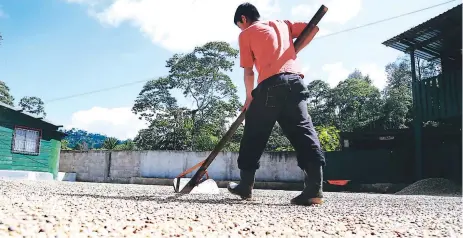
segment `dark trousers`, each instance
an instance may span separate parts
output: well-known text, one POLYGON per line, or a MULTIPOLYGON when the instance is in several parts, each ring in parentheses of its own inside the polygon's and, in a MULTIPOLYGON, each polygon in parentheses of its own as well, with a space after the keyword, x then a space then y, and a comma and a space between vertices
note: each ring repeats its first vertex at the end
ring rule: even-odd
POLYGON ((307 106, 308 91, 300 76, 295 74, 284 73, 275 75, 261 82, 252 92, 253 99, 249 106, 245 115, 245 123, 243 135, 241 140, 238 161, 238 167, 242 170, 257 170, 260 166, 260 158, 265 148, 275 123, 278 122, 286 136, 296 151, 298 166, 303 169, 309 163, 316 163, 325 166, 325 161, 324 154, 321 148, 317 133, 314 128, 311 118, 308 113, 307 106))

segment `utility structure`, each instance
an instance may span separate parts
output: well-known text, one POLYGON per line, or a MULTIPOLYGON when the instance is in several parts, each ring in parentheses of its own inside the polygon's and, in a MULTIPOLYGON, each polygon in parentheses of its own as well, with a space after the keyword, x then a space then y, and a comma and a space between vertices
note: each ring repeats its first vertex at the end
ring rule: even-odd
POLYGON ((382 44, 410 55, 412 84, 413 106, 414 121, 413 125, 415 144, 415 180, 436 176, 436 166, 441 166, 440 170, 448 172, 457 180, 461 180, 461 131, 462 109, 462 3, 445 12, 384 42, 382 44), (446 155, 431 152, 436 151, 448 151, 442 147, 444 143, 426 145, 426 128, 423 128, 423 124, 432 121, 450 125, 452 132, 460 134, 459 141, 451 141, 458 149, 453 149, 453 152, 446 155), (439 75, 426 78, 417 76, 416 59, 422 59, 428 61, 440 61, 441 71, 439 75))

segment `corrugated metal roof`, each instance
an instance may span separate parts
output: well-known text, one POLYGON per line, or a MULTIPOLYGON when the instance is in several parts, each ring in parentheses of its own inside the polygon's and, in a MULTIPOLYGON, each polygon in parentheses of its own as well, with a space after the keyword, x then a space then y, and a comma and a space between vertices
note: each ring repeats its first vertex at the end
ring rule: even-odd
POLYGON ((7 104, 0 102, 0 107, 3 107, 11 110, 16 111, 23 114, 33 118, 36 119, 40 120, 48 124, 58 127, 64 127, 61 125, 59 125, 52 122, 40 116, 29 113, 23 111, 22 108, 18 107, 11 106, 7 104))
POLYGON ((461 4, 441 14, 390 39, 382 43, 386 46, 406 53, 412 47, 421 45, 421 48, 415 49, 415 56, 427 60, 438 59, 450 44, 452 48, 459 47, 458 49, 461 49, 462 22, 462 4, 461 4), (450 43, 449 43, 448 39, 452 39, 450 43), (444 40, 446 40, 446 45, 444 45, 444 40), (455 39, 457 37, 461 40, 455 39))

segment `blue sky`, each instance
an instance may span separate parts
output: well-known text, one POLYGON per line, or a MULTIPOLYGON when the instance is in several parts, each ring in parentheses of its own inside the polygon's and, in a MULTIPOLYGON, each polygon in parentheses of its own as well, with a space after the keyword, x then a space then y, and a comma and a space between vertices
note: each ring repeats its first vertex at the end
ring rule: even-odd
MULTIPOLYGON (((182 0, 176 1, 136 0, 0 0, 0 31, 4 39, 0 46, 0 80, 5 81, 17 102, 24 96, 38 96, 44 100, 48 119, 68 127, 73 126, 122 138, 133 137, 139 129, 146 126, 129 110, 144 83, 140 83, 107 91, 59 100, 54 99, 158 77, 166 74, 165 62, 172 54, 187 51, 210 40, 226 40, 235 47, 239 31, 232 23, 234 10, 241 1, 229 0, 182 0)), ((438 7, 371 26, 336 35, 323 37, 328 34, 445 2, 441 0, 326 0, 284 1, 254 0, 265 20, 271 18, 308 21, 322 3, 330 9, 320 24, 320 36, 300 53, 299 58, 305 70, 307 83, 316 78, 324 80, 334 86, 356 67, 369 74, 380 89, 385 83, 384 66, 395 60, 401 53, 383 46, 382 42, 461 3, 457 0, 438 7)), ((239 89, 239 95, 244 101, 244 88, 241 69, 237 67, 230 75, 239 89)), ((188 104, 189 99, 181 99, 182 103, 188 104)))

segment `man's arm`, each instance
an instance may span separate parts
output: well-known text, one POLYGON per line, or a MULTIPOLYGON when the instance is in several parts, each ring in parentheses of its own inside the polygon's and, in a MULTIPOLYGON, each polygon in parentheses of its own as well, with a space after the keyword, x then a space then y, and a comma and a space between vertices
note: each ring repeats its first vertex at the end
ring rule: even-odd
POLYGON ((244 68, 244 81, 246 92, 246 96, 247 98, 251 98, 252 97, 251 93, 254 88, 254 72, 252 67, 250 68, 244 68))
POLYGON ((244 70, 244 82, 246 90, 246 99, 245 104, 242 110, 246 109, 249 105, 250 101, 252 100, 252 96, 251 93, 254 88, 254 73, 253 69, 254 63, 254 59, 252 51, 250 45, 250 41, 248 37, 245 33, 246 32, 242 32, 239 37, 240 59, 240 65, 244 70))
POLYGON ((284 20, 284 21, 287 25, 290 31, 293 38, 294 39, 298 38, 300 34, 301 34, 303 30, 307 25, 309 23, 303 22, 295 22, 287 20, 284 20))
MULTIPOLYGON (((287 24, 293 38, 294 39, 299 37, 304 29, 307 25, 309 23, 301 22, 294 22, 287 20, 283 21, 287 24)), ((296 50, 296 54, 310 43, 318 32, 319 30, 318 26, 315 26, 312 31, 310 31, 308 36, 302 43, 300 48, 296 50)))

